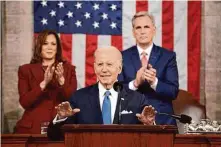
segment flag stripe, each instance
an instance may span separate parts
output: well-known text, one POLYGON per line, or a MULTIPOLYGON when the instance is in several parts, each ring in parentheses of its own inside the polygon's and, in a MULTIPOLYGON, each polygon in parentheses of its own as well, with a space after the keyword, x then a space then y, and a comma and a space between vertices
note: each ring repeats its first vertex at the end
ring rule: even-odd
POLYGON ((123 50, 128 48, 136 44, 135 39, 133 37, 132 29, 132 25, 131 21, 133 16, 136 12, 136 1, 127 1, 129 2, 124 2, 122 6, 123 12, 122 24, 123 46, 123 50))
POLYGON ((187 62, 188 58, 187 53, 187 1, 174 1, 174 41, 174 51, 176 52, 178 69, 179 73, 179 88, 182 89, 187 90, 187 68, 187 62))
POLYGON ((97 49, 98 48, 100 48, 106 46, 110 46, 111 44, 111 39, 110 35, 98 35, 98 39, 97 37, 98 41, 97 49))
POLYGON ((188 91, 191 92, 199 101, 200 87, 200 59, 201 35, 201 1, 188 1, 188 91))
POLYGON ((148 9, 148 1, 144 1, 136 0, 136 12, 143 11, 147 11, 148 9))
POLYGON ((34 40, 37 38, 39 33, 34 33, 34 40))
POLYGON ((153 40, 156 45, 162 46, 162 2, 160 1, 148 1, 149 5, 148 3, 149 8, 148 9, 149 13, 153 15, 155 19, 156 32, 155 36, 153 40))
POLYGON ((112 34, 111 39, 111 45, 116 47, 117 48, 121 51, 123 49, 122 42, 122 36, 113 36, 112 34))
POLYGON ((162 4, 162 47, 166 48, 170 50, 173 50, 174 46, 174 40, 173 42, 174 36, 174 17, 173 12, 174 10, 173 1, 163 1, 162 4))
POLYGON ((85 76, 86 70, 85 72, 86 66, 85 68, 86 54, 86 44, 85 39, 86 41, 86 35, 82 34, 73 34, 72 37, 72 64, 75 65, 76 69, 77 84, 77 88, 79 89, 85 87, 85 76))
POLYGON ((94 65, 93 67, 94 59, 94 52, 97 48, 97 46, 98 36, 96 35, 86 35, 86 41, 85 39, 86 43, 86 71, 85 76, 86 74, 85 79, 86 77, 85 83, 86 81, 85 86, 88 86, 93 84, 96 83, 97 79, 95 74, 94 71, 94 65))
POLYGON ((62 47, 62 51, 63 55, 68 62, 71 63, 72 59, 72 34, 60 34, 60 38, 62 47))

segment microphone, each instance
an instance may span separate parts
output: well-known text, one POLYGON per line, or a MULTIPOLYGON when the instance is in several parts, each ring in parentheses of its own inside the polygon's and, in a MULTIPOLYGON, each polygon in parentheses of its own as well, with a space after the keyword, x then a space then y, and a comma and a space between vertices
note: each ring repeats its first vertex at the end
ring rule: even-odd
POLYGON ((175 115, 164 113, 159 113, 158 111, 158 114, 162 115, 166 115, 171 117, 175 119, 177 119, 182 123, 186 123, 190 124, 192 119, 193 118, 189 116, 184 114, 179 115, 175 115))
POLYGON ((113 86, 114 90, 118 92, 119 107, 119 113, 118 118, 119 122, 118 120, 119 124, 121 124, 121 105, 123 99, 124 101, 124 98, 121 98, 121 96, 120 92, 121 92, 123 88, 123 84, 122 84, 119 82, 115 82, 113 86))
POLYGON ((124 85, 119 82, 115 82, 113 86, 114 90, 118 92, 118 93, 122 91, 123 87, 123 86, 124 85))

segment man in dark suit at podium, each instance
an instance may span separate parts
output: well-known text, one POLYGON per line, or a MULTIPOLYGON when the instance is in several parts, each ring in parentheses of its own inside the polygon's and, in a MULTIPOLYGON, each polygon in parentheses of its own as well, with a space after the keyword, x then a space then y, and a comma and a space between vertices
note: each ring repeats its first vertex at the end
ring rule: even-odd
POLYGON ((81 89, 75 92, 70 99, 69 102, 64 102, 60 104, 56 107, 57 111, 57 115, 54 120, 50 124, 48 128, 48 137, 54 140, 59 140, 62 136, 60 128, 63 124, 136 124, 153 125, 155 122, 155 116, 156 112, 154 108, 148 104, 148 100, 141 94, 135 91, 133 91, 127 88, 122 88, 120 94, 120 98, 118 98, 118 93, 113 89, 113 85, 117 80, 118 75, 121 73, 122 67, 122 56, 119 50, 114 47, 104 47, 96 50, 94 55, 95 59, 94 66, 95 73, 98 79, 98 83, 81 89))

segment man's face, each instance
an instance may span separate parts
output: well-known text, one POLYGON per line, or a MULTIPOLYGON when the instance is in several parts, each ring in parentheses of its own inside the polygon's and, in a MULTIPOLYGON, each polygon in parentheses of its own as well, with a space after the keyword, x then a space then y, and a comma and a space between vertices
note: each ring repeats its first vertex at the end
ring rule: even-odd
POLYGON ((121 65, 119 63, 119 59, 113 54, 115 53, 98 52, 96 55, 94 66, 94 69, 98 79, 101 84, 105 87, 112 88, 112 87, 114 83, 117 79, 119 73, 120 75, 121 71, 121 65))
POLYGON ((143 16, 136 18, 134 21, 133 34, 136 40, 137 44, 143 46, 143 45, 147 46, 151 44, 152 44, 154 35, 155 35, 155 29, 156 29, 151 20, 148 16, 143 16))

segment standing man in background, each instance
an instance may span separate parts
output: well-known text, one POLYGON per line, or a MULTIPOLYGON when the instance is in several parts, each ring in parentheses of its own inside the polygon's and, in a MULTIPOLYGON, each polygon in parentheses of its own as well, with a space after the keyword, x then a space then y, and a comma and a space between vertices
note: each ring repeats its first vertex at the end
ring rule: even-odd
MULTIPOLYGON (((153 38, 156 32, 155 22, 153 16, 144 11, 135 14, 132 20, 133 34, 137 44, 126 50, 122 52, 123 58, 123 67, 122 72, 119 76, 118 79, 128 86, 131 90, 136 90, 141 93, 144 94, 150 104, 159 112, 173 114, 173 109, 172 102, 177 96, 179 89, 178 76, 178 72, 176 58, 176 54, 173 52, 158 46, 153 43, 153 38)), ((156 124, 165 124, 176 125, 176 120, 170 117, 171 116, 161 115, 158 113, 156 116, 156 124)))

